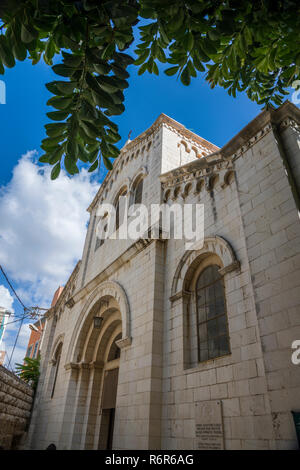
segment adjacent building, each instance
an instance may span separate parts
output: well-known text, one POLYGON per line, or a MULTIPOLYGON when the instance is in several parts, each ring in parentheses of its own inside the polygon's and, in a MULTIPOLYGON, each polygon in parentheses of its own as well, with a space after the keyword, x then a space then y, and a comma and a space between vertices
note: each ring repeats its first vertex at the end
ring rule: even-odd
MULTIPOLYGON (((42 341, 43 333, 45 325, 46 319, 45 317, 42 317, 33 324, 29 324, 29 329, 30 327, 31 333, 29 339, 25 357, 27 357, 35 359, 39 357, 42 341)), ((63 290, 63 286, 59 286, 54 295, 52 300, 51 307, 54 307, 59 297, 63 290)))

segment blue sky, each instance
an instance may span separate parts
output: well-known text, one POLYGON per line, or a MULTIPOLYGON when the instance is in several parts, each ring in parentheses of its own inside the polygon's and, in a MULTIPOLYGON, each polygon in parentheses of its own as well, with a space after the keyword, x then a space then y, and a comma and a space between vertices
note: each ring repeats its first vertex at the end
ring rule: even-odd
MULTIPOLYGON (((75 263, 81 256, 87 219, 86 209, 104 175, 103 171, 91 177, 85 173, 70 180, 66 175, 62 175, 59 183, 49 182, 49 168, 44 172, 39 172, 35 162, 42 153, 40 143, 45 136, 44 125, 47 121, 46 112, 52 110, 45 105, 51 95, 44 84, 57 78, 49 66, 42 61, 33 67, 28 59, 12 69, 7 69, 5 75, 0 77, 6 83, 6 105, 0 105, 1 164, 0 181, 0 262, 9 275, 19 294, 27 305, 37 305, 33 302, 43 302, 43 307, 48 305, 56 287, 66 281, 75 263), (68 222, 66 215, 74 210, 77 214, 68 222), (57 258, 57 265, 52 261, 57 258)), ((129 88, 125 92, 125 102, 126 110, 123 115, 116 118, 122 140, 118 145, 123 146, 131 129, 133 138, 149 127, 162 112, 182 123, 189 129, 221 147, 237 133, 260 112, 260 107, 249 100, 244 93, 232 99, 223 88, 216 87, 212 91, 202 76, 193 80, 189 87, 185 87, 174 77, 167 77, 162 71, 166 66, 162 64, 159 76, 145 74, 138 77, 136 66, 130 66, 129 88)), ((14 327, 6 334, 6 348, 10 348, 16 332, 14 327)), ((18 360, 24 354, 28 333, 24 332, 24 339, 17 352, 18 360)), ((8 304, 19 314, 23 311, 15 300, 9 299, 8 304)), ((0 285, 7 286, 0 274, 0 285)))

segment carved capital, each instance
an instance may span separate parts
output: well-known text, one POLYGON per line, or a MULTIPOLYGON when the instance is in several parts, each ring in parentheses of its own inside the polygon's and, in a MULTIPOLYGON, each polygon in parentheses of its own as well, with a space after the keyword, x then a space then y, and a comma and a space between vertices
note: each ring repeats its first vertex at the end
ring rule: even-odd
POLYGON ((64 368, 67 370, 71 370, 70 369, 74 370, 78 370, 79 369, 79 365, 80 364, 71 362, 66 364, 65 364, 64 368))
POLYGON ((133 338, 126 336, 128 337, 121 338, 120 340, 116 341, 116 345, 121 349, 122 349, 131 345, 132 339, 133 338))
POLYGON ((238 261, 235 261, 229 265, 226 266, 218 270, 218 271, 222 276, 233 271, 240 269, 240 261, 236 260, 238 261))
POLYGON ((70 298, 69 298, 65 305, 69 308, 72 309, 75 304, 74 298, 72 297, 70 298))
POLYGON ((169 298, 169 299, 172 303, 180 299, 182 299, 189 298, 191 295, 191 293, 192 292, 183 290, 178 292, 169 298))

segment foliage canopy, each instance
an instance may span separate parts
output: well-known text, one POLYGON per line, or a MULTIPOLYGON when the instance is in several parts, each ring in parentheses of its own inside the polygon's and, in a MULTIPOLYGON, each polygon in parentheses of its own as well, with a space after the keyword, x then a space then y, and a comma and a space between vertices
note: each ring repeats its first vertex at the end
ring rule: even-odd
POLYGON ((117 125, 109 118, 124 112, 124 91, 128 86, 128 66, 133 63, 139 67, 138 74, 149 73, 159 75, 158 62, 167 64, 164 72, 169 76, 176 74, 184 85, 189 85, 192 79, 202 72, 212 88, 218 85, 224 87, 233 98, 237 92, 245 91, 250 99, 265 107, 271 104, 280 105, 292 82, 300 78, 300 3, 296 0, 172 0, 84 0, 80 1, 62 0, 3 0, 0 5, 0 74, 4 73, 5 67, 14 67, 16 59, 22 61, 29 57, 34 65, 42 58, 58 76, 57 80, 45 85, 53 95, 46 103, 55 109, 46 114, 52 122, 45 125, 47 137, 43 140, 41 146, 45 153, 39 161, 53 165, 51 179, 58 178, 62 163, 71 175, 78 172, 78 159, 89 165, 89 172, 96 170, 101 158, 108 169, 112 168, 111 158, 117 158, 119 151, 115 144, 120 140, 117 125), (134 28, 141 20, 143 25, 138 27, 140 34, 134 58, 126 52, 134 40, 134 28), (53 59, 56 54, 62 54, 62 63, 53 66, 53 59))

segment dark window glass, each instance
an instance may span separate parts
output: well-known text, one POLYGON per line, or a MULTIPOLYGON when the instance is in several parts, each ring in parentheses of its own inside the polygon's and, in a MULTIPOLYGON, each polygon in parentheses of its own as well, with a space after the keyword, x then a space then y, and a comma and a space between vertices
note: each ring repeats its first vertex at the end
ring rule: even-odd
POLYGON ((125 190, 119 194, 118 199, 115 206, 116 212, 116 230, 118 230, 121 225, 122 225, 125 213, 125 203, 126 205, 124 198, 126 195, 127 191, 125 190))
POLYGON ((51 395, 51 398, 53 398, 55 390, 56 383, 59 366, 61 357, 62 345, 60 345, 57 350, 55 358, 56 362, 54 366, 55 367, 53 383, 51 395))
POLYGON ((104 238, 98 238, 97 236, 95 247, 95 251, 101 246, 103 245, 105 238, 104 239, 105 233, 107 230, 107 224, 106 224, 103 229, 103 232, 102 237, 104 238))
POLYGON ((143 184, 143 179, 141 179, 137 184, 135 188, 134 200, 134 204, 141 204, 142 202, 143 184))
POLYGON ((199 348, 199 362, 218 357, 230 353, 229 339, 228 335, 227 318, 225 298, 225 292, 223 279, 219 273, 219 267, 216 265, 211 265, 204 270, 200 275, 197 281, 196 288, 197 313, 199 348))

